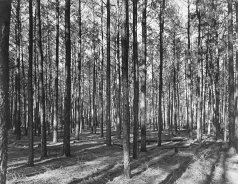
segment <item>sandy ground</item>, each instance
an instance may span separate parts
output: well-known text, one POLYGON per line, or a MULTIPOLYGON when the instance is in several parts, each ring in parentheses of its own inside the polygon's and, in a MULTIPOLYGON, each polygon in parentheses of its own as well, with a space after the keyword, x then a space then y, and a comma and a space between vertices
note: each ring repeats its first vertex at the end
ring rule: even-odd
MULTIPOLYGON (((177 149, 179 153, 175 153, 174 146, 174 142, 168 141, 168 136, 164 135, 162 139, 166 140, 161 147, 157 147, 155 143, 150 143, 147 147, 147 152, 141 153, 137 160, 131 159, 131 168, 132 178, 129 180, 124 179, 123 172, 122 148, 118 145, 122 141, 113 138, 114 143, 111 147, 107 147, 104 143, 106 139, 100 138, 100 134, 90 134, 89 132, 82 134, 79 141, 71 140, 71 150, 72 156, 68 158, 62 156, 62 142, 54 144, 48 141, 48 158, 44 160, 40 160, 39 137, 35 137, 35 167, 26 167, 28 151, 28 141, 25 136, 21 141, 14 141, 14 137, 10 135, 9 148, 9 155, 7 183, 19 183, 54 184, 75 184, 79 183, 86 184, 102 184, 106 183, 111 184, 168 184, 172 183, 181 184, 206 184, 210 183, 219 184, 238 184, 238 155, 234 154, 234 151, 228 149, 228 145, 220 140, 216 141, 211 137, 206 137, 201 143, 197 143, 196 140, 192 140, 184 139, 183 145, 187 145, 177 149)), ((156 136, 152 132, 148 138, 156 136)))

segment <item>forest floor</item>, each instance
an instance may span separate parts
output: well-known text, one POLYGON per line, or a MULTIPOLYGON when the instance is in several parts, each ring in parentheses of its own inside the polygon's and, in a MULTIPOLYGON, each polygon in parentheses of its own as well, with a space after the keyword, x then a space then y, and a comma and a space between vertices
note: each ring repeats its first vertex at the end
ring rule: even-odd
POLYGON ((129 181, 123 178, 123 157, 121 144, 121 140, 118 140, 113 136, 112 140, 113 144, 110 148, 105 145, 105 139, 101 138, 99 134, 92 134, 86 132, 81 135, 80 140, 71 140, 71 152, 72 156, 68 158, 62 156, 62 140, 54 144, 48 140, 48 158, 44 160, 40 160, 40 137, 35 137, 35 167, 27 167, 26 163, 28 156, 28 138, 23 136, 21 141, 15 141, 14 135, 10 134, 9 143, 9 149, 7 183, 19 183, 56 184, 76 184, 80 183, 85 184, 144 184, 168 184, 172 183, 183 184, 207 184, 211 183, 218 184, 238 184, 238 156, 232 149, 228 149, 228 144, 220 140, 216 140, 212 137, 204 136, 202 143, 197 143, 195 139, 187 139, 185 134, 181 132, 179 136, 172 140, 182 140, 179 142, 170 141, 170 135, 163 134, 163 142, 161 147, 157 147, 156 143, 151 139, 156 137, 156 132, 148 132, 148 139, 152 141, 147 145, 147 152, 140 153, 139 158, 131 161, 131 169, 132 177, 129 181), (175 151, 176 144, 178 147, 178 154, 175 151))

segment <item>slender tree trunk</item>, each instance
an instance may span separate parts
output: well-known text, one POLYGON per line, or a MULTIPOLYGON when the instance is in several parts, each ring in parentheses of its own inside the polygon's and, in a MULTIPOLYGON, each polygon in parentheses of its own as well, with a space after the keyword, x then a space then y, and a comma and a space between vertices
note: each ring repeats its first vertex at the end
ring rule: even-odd
POLYGON ((33 19, 32 4, 32 0, 29 0, 29 57, 28 80, 28 128, 29 144, 28 166, 33 166, 34 164, 34 151, 33 144, 34 140, 33 131, 33 87, 32 80, 33 62, 33 19))
POLYGON ((59 60, 59 0, 56 0, 56 68, 55 85, 55 109, 54 114, 55 112, 55 116, 53 124, 53 141, 55 144, 58 140, 58 130, 59 112, 59 93, 59 60))
POLYGON ((107 91, 107 98, 106 103, 107 101, 106 114, 106 140, 107 146, 111 146, 111 113, 110 114, 111 108, 111 89, 110 91, 111 86, 110 79, 111 81, 110 72, 110 64, 111 66, 110 57, 110 0, 107 0, 107 91))
POLYGON ((82 64, 81 60, 82 44, 82 39, 81 37, 82 33, 82 29, 81 12, 81 0, 79 0, 78 18, 79 24, 79 44, 78 42, 79 46, 78 59, 78 64, 79 80, 79 86, 78 99, 79 97, 78 102, 78 117, 76 121, 75 134, 75 139, 79 140, 79 136, 80 122, 82 121, 81 116, 82 118, 81 105, 81 66, 82 64))
POLYGON ((234 70, 233 51, 233 19, 232 0, 228 0, 228 64, 228 71, 229 75, 228 86, 229 99, 228 100, 228 105, 229 131, 229 140, 230 146, 235 146, 234 138, 235 136, 235 122, 234 113, 235 107, 234 94, 234 70))
POLYGON ((66 60, 65 64, 66 74, 66 86, 65 91, 66 97, 65 95, 64 114, 64 128, 63 147, 63 154, 67 157, 71 156, 70 155, 70 129, 71 121, 70 117, 71 113, 71 45, 70 26, 70 0, 65 0, 65 36, 66 42, 65 40, 66 54, 66 60))
POLYGON ((38 45, 40 60, 40 86, 41 94, 40 98, 41 100, 40 104, 41 122, 41 159, 43 159, 47 157, 46 137, 46 128, 45 111, 45 98, 44 79, 44 71, 43 73, 44 67, 44 57, 43 53, 42 42, 41 37, 42 39, 41 28, 41 1, 39 0, 37 0, 37 9, 38 27, 38 45))
POLYGON ((21 138, 21 97, 21 92, 20 71, 20 33, 21 35, 20 28, 20 0, 17 0, 16 15, 16 63, 17 67, 15 80, 16 92, 15 113, 15 126, 16 140, 20 140, 21 138))
MULTIPOLYGON (((238 49, 236 46, 236 69, 235 67, 236 72, 236 76, 235 93, 235 118, 234 116, 235 120, 235 128, 234 132, 235 130, 234 141, 234 146, 236 150, 237 154, 238 152, 238 49)), ((238 2, 235 3, 236 11, 236 33, 237 37, 236 39, 236 43, 238 43, 238 2)))
POLYGON ((117 17, 118 15, 117 22, 117 41, 116 45, 117 49, 117 54, 118 68, 118 72, 117 70, 118 74, 118 118, 119 120, 118 125, 118 129, 117 136, 119 140, 121 137, 122 127, 121 129, 122 125, 122 118, 121 101, 121 69, 120 52, 120 17, 119 19, 120 13, 120 2, 121 1, 117 0, 117 10, 118 8, 117 17))
MULTIPOLYGON (((202 57, 201 59, 201 17, 200 2, 201 4, 200 0, 197 0, 196 5, 196 10, 198 18, 198 64, 199 66, 197 67, 200 67, 202 57)), ((200 83, 204 82, 200 80, 202 79, 202 73, 199 71, 198 77, 197 92, 197 99, 198 99, 197 103, 197 107, 201 107, 202 103, 202 98, 200 94, 202 94, 202 89, 200 89, 200 83)), ((202 125, 200 119, 200 114, 201 113, 197 112, 198 117, 197 122, 197 140, 200 142, 202 139, 202 125)), ((198 112, 198 109, 197 110, 198 112)))
POLYGON ((134 116, 134 120, 133 143, 133 157, 135 160, 138 156, 138 126, 139 122, 138 118, 139 102, 139 75, 138 56, 137 29, 137 6, 138 0, 133 0, 133 54, 134 72, 134 99, 133 106, 134 116))
POLYGON ((161 142, 162 126, 163 121, 162 112, 162 102, 163 84, 163 41, 164 23, 164 14, 165 4, 165 0, 163 0, 162 5, 161 3, 160 18, 160 65, 159 82, 159 93, 158 116, 158 138, 157 145, 160 146, 161 146, 161 142))
POLYGON ((103 90, 104 76, 103 74, 104 70, 103 66, 104 68, 104 46, 103 42, 104 38, 103 25, 103 19, 104 11, 103 4, 103 0, 101 0, 101 38, 102 42, 101 47, 101 81, 100 86, 101 84, 100 91, 100 95, 101 111, 101 121, 100 119, 101 123, 100 128, 101 128, 101 132, 100 134, 102 138, 104 135, 103 127, 104 123, 103 124, 104 118, 104 112, 103 95, 103 90))
POLYGON ((130 152, 130 122, 129 101, 129 89, 128 68, 128 64, 129 44, 129 9, 128 1, 126 0, 122 0, 122 28, 121 32, 122 56, 122 90, 123 96, 122 100, 123 102, 123 147, 124 167, 124 175, 126 178, 130 178, 131 176, 130 161, 130 156, 129 158, 130 152))
POLYGON ((146 110, 147 106, 146 101, 146 75, 147 71, 146 66, 147 46, 146 42, 147 38, 146 23, 146 16, 147 0, 143 0, 142 19, 142 50, 143 54, 142 55, 142 61, 141 72, 142 70, 141 77, 141 98, 140 105, 141 123, 141 151, 144 152, 146 151, 146 133, 147 115, 146 110))
POLYGON ((97 117, 96 108, 96 59, 95 54, 96 56, 95 47, 95 43, 93 43, 94 45, 94 49, 93 53, 94 53, 93 70, 93 97, 92 95, 93 100, 92 98, 93 104, 92 114, 93 116, 92 115, 93 120, 93 128, 96 134, 96 115, 97 117))

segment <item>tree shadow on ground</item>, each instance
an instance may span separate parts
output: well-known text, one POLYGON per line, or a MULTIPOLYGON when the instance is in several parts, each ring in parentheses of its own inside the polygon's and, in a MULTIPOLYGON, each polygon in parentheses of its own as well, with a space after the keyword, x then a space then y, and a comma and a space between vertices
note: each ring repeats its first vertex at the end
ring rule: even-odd
MULTIPOLYGON (((50 152, 53 153, 53 150, 58 153, 57 155, 53 154, 49 155, 47 159, 43 160, 39 159, 39 158, 35 160, 35 165, 32 167, 28 167, 26 163, 17 164, 15 165, 13 164, 10 166, 14 168, 8 170, 8 179, 11 179, 11 176, 15 176, 16 175, 21 176, 28 177, 43 173, 49 170, 59 169, 58 168, 71 166, 80 164, 84 164, 85 162, 92 161, 98 158, 99 157, 103 157, 107 156, 114 157, 118 155, 120 150, 116 148, 110 150, 104 149, 105 145, 101 143, 91 143, 86 144, 84 143, 80 145, 74 144, 76 145, 71 145, 72 151, 71 149, 72 153, 71 157, 65 157, 61 155, 59 149, 62 147, 60 146, 48 148, 50 152)), ((27 157, 25 157, 25 160, 27 160, 27 157)))

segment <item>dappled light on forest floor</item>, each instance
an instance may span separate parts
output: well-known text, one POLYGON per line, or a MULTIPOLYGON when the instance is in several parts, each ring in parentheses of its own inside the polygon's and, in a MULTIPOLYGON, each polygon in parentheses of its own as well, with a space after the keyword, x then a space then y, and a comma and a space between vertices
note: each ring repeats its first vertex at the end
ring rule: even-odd
MULTIPOLYGON (((109 147, 104 144, 104 139, 100 139, 100 135, 90 134, 84 134, 79 141, 71 139, 71 146, 72 156, 68 158, 61 155, 62 147, 60 143, 54 144, 50 143, 48 148, 48 158, 43 160, 39 159, 39 148, 35 148, 36 157, 34 167, 26 167, 27 157, 27 149, 22 148, 27 143, 21 142, 21 147, 9 144, 9 156, 8 183, 24 183, 55 184, 75 184, 79 183, 90 184, 102 184, 106 183, 111 184, 155 184, 159 183, 163 184, 172 183, 182 184, 199 183, 236 183, 237 179, 238 163, 238 159, 237 155, 229 156, 227 153, 227 144, 220 141, 214 141, 213 137, 208 137, 200 143, 193 140, 187 139, 183 136, 180 139, 188 146, 179 148, 176 154, 173 148, 176 144, 173 142, 163 142, 162 147, 157 147, 156 143, 149 144, 147 152, 140 153, 139 158, 131 161, 131 169, 132 177, 129 181, 123 178, 123 165, 122 148, 116 145, 109 147)), ((114 142, 120 143, 122 141, 113 137, 114 142)), ((165 141, 168 139, 164 136, 165 141)))

